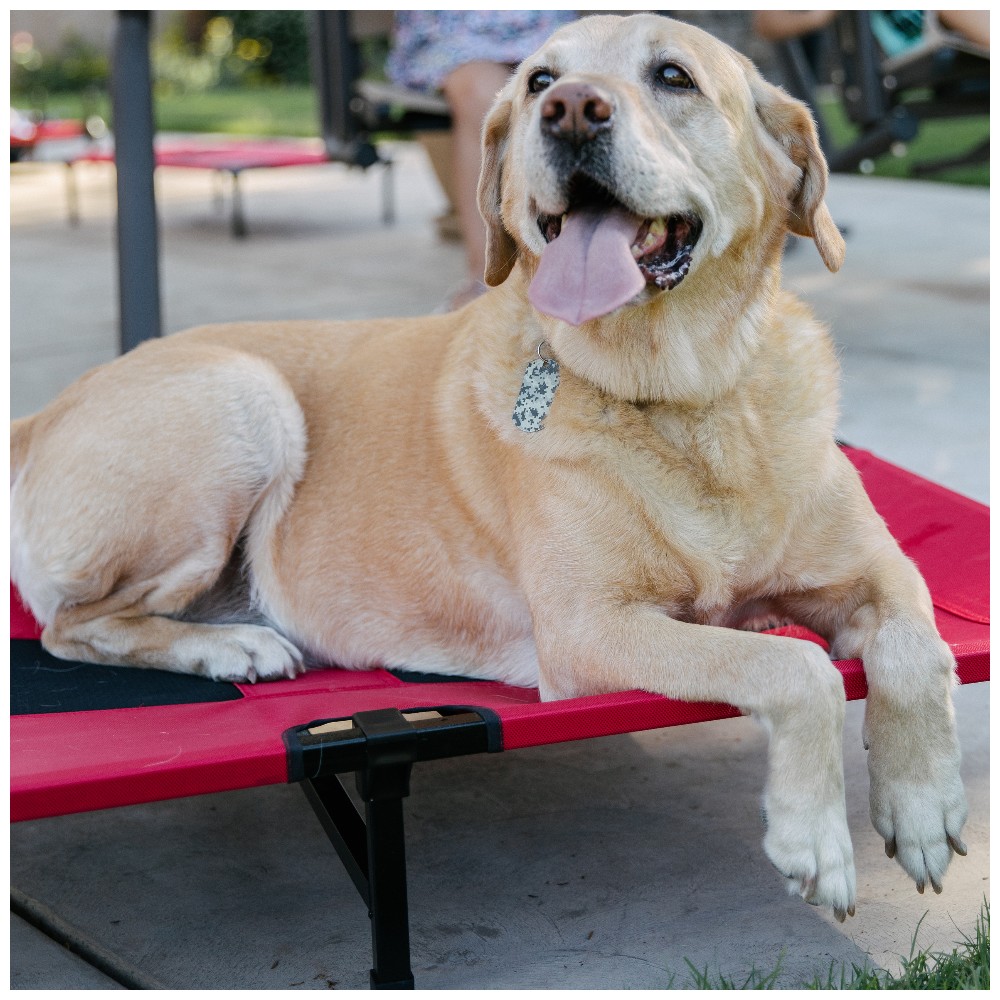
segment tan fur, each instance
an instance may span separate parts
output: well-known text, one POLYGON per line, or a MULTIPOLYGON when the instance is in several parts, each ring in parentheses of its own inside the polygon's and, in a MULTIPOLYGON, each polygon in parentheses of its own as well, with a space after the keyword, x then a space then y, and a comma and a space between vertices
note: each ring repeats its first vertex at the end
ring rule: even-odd
POLYGON ((781 252, 787 229, 812 237, 829 268, 839 267, 844 245, 823 203, 826 172, 808 113, 713 38, 662 17, 589 17, 559 32, 503 90, 486 125, 481 201, 490 234, 489 293, 457 313, 421 319, 339 323, 238 324, 201 328, 145 345, 73 385, 37 417, 12 424, 12 571, 24 596, 45 627, 43 643, 57 655, 250 679, 295 675, 305 657, 355 668, 392 665, 538 684, 546 699, 641 688, 678 698, 729 702, 758 717, 771 733, 765 850, 796 892, 843 915, 854 908, 855 878, 844 804, 841 746, 844 694, 839 674, 817 645, 744 631, 771 617, 793 618, 830 638, 837 657, 864 656, 871 691, 867 711, 874 823, 918 885, 939 884, 966 817, 950 698, 954 663, 935 630, 926 586, 887 533, 834 440, 839 373, 829 339, 803 306, 779 289, 781 252), (614 167, 619 199, 647 217, 695 210, 705 224, 691 273, 671 292, 645 291, 629 306, 577 328, 537 313, 525 296, 544 244, 535 219, 563 209, 525 81, 539 67, 598 83, 615 98, 614 167), (510 421, 522 374, 545 340, 563 379, 541 433, 523 434, 510 421), (260 618, 207 625, 194 611, 230 587, 236 539, 260 618), (699 83, 695 93, 659 93, 647 77, 655 60, 680 62, 699 83))

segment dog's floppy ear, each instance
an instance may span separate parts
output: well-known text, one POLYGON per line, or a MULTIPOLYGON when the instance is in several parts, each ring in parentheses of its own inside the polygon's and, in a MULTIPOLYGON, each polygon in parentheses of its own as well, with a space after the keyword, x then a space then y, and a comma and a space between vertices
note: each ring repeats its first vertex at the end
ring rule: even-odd
POLYGON ((478 205, 486 226, 486 258, 485 279, 486 285, 495 286, 501 284, 508 276, 514 264, 517 253, 516 244, 504 226, 501 217, 502 187, 501 182, 503 161, 509 132, 512 103, 502 93, 485 120, 483 131, 482 167, 478 187, 478 205))
POLYGON ((798 186, 790 195, 788 227, 795 234, 812 238, 825 264, 830 271, 838 271, 843 262, 845 253, 844 241, 824 202, 828 175, 826 160, 820 148, 815 125, 806 105, 792 98, 779 88, 766 82, 755 72, 751 75, 750 84, 758 118, 767 133, 777 141, 801 172, 798 186))

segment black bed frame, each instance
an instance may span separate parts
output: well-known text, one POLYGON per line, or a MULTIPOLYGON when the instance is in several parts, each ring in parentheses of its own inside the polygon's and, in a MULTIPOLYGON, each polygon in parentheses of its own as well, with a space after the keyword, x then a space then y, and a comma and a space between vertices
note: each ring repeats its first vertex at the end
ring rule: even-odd
POLYGON ((371 989, 414 989, 414 979, 410 964, 409 926, 404 834, 403 799, 409 795, 411 766, 420 761, 502 750, 500 719, 488 709, 464 707, 441 707, 404 713, 394 708, 360 712, 348 720, 328 720, 295 727, 284 734, 289 766, 289 780, 299 782, 367 908, 371 924, 373 963, 369 978, 371 989), (331 734, 309 732, 334 721, 343 726, 331 734), (350 795, 344 776, 352 773, 360 807, 350 795))

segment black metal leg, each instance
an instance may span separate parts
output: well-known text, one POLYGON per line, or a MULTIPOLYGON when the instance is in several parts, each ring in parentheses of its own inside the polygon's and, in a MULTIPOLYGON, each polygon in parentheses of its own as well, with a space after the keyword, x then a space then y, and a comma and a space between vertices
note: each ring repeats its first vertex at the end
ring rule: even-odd
MULTIPOLYGON (((372 989, 414 989, 414 981, 410 965, 408 913, 402 795, 381 795, 365 802, 364 821, 337 775, 304 780, 302 787, 363 900, 367 904, 371 926, 373 958, 370 983, 372 989)), ((364 795, 373 793, 372 783, 358 773, 358 783, 364 795)))
POLYGON ((369 869, 369 902, 374 966, 370 974, 370 984, 372 989, 414 989, 414 980, 410 965, 408 913, 402 798, 366 802, 368 859, 369 869))
POLYGON ((486 709, 445 706, 438 709, 415 709, 406 714, 396 709, 379 709, 356 713, 353 717, 297 726, 285 732, 289 780, 299 782, 369 910, 374 959, 369 981, 372 989, 414 989, 414 979, 410 965, 403 801, 408 795, 413 762, 463 754, 503 750, 499 719, 486 709), (364 818, 340 780, 342 775, 353 773, 364 808, 364 818))
POLYGON ((70 225, 75 227, 80 224, 79 203, 77 181, 74 164, 68 160, 65 165, 66 167, 66 187, 67 197, 68 219, 70 225))
POLYGON ((387 158, 383 163, 382 183, 383 223, 387 225, 394 223, 396 218, 393 160, 387 158))
POLYGON ((307 779, 301 786, 363 900, 368 901, 368 863, 367 834, 364 822, 337 775, 307 779))
POLYGON ((232 207, 231 230, 233 237, 242 238, 247 235, 247 229, 243 207, 240 183, 240 172, 234 169, 231 173, 232 179, 232 207))
POLYGON ((372 989, 414 989, 414 980, 410 965, 403 801, 409 793, 410 769, 415 758, 416 733, 397 710, 378 710, 356 715, 353 721, 367 741, 366 765, 354 773, 358 790, 365 807, 364 821, 336 774, 307 778, 303 784, 306 794, 368 908, 372 935, 373 967, 369 975, 372 989))

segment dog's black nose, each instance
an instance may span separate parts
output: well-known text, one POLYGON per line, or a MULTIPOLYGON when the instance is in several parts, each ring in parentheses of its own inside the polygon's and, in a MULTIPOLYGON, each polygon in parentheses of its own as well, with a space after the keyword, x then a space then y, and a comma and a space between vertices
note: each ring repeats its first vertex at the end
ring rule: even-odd
POLYGON ((545 92, 541 110, 541 128, 544 134, 568 141, 577 147, 593 139, 600 133, 610 128, 614 113, 614 105, 612 97, 594 85, 583 82, 567 81, 563 83, 557 83, 545 92))

